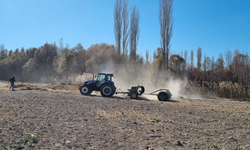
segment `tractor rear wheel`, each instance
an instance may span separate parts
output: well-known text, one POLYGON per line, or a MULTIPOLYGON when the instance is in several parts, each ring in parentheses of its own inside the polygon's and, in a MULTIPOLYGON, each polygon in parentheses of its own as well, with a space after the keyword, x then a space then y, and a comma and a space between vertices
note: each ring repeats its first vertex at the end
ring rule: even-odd
POLYGON ((103 86, 102 84, 100 91, 102 96, 105 97, 112 97, 114 94, 116 90, 115 86, 111 84, 104 84, 103 86))
POLYGON ((91 86, 86 84, 87 85, 82 85, 84 86, 80 87, 80 91, 82 95, 88 95, 92 93, 92 91, 93 91, 91 86))
POLYGON ((130 97, 132 99, 137 99, 138 98, 138 94, 139 93, 135 92, 131 94, 130 97))
POLYGON ((157 96, 159 101, 168 101, 170 98, 170 96, 165 92, 160 92, 157 96))

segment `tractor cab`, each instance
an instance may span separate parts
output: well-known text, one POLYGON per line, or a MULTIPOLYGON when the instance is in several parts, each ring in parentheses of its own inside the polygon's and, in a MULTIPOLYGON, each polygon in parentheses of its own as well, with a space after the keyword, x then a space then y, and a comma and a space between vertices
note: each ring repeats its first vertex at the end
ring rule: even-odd
POLYGON ((104 83, 106 82, 109 83, 113 83, 112 80, 113 74, 103 73, 98 73, 97 76, 97 80, 94 82, 96 82, 96 86, 99 87, 104 83))

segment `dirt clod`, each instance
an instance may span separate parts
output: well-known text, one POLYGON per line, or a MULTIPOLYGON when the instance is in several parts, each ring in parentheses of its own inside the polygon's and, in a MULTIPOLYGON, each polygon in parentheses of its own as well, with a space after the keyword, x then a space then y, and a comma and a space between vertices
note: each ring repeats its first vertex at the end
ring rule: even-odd
POLYGON ((182 144, 178 139, 175 143, 175 145, 180 146, 184 146, 182 144))

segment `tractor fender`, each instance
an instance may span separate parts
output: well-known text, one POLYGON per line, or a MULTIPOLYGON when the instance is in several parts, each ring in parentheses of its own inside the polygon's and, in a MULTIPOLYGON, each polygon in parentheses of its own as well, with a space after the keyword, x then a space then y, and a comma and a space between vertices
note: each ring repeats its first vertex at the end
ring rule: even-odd
POLYGON ((83 82, 83 84, 88 84, 95 83, 95 80, 91 80, 83 82))

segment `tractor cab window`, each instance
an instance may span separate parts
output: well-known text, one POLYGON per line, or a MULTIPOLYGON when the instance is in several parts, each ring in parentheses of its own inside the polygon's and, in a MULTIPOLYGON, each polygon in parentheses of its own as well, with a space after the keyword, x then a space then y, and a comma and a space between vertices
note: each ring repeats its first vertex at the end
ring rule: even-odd
POLYGON ((108 81, 112 81, 112 79, 110 75, 107 75, 106 81, 107 80, 108 81))
POLYGON ((112 76, 111 75, 99 74, 98 73, 97 82, 97 87, 101 87, 99 86, 106 81, 112 81, 112 76))
POLYGON ((100 75, 99 73, 97 80, 100 81, 105 81, 105 75, 100 75))
POLYGON ((112 76, 110 75, 99 74, 97 80, 98 81, 112 81, 112 76))
POLYGON ((101 74, 99 74, 97 78, 97 87, 100 87, 101 84, 105 82, 105 75, 101 74))

